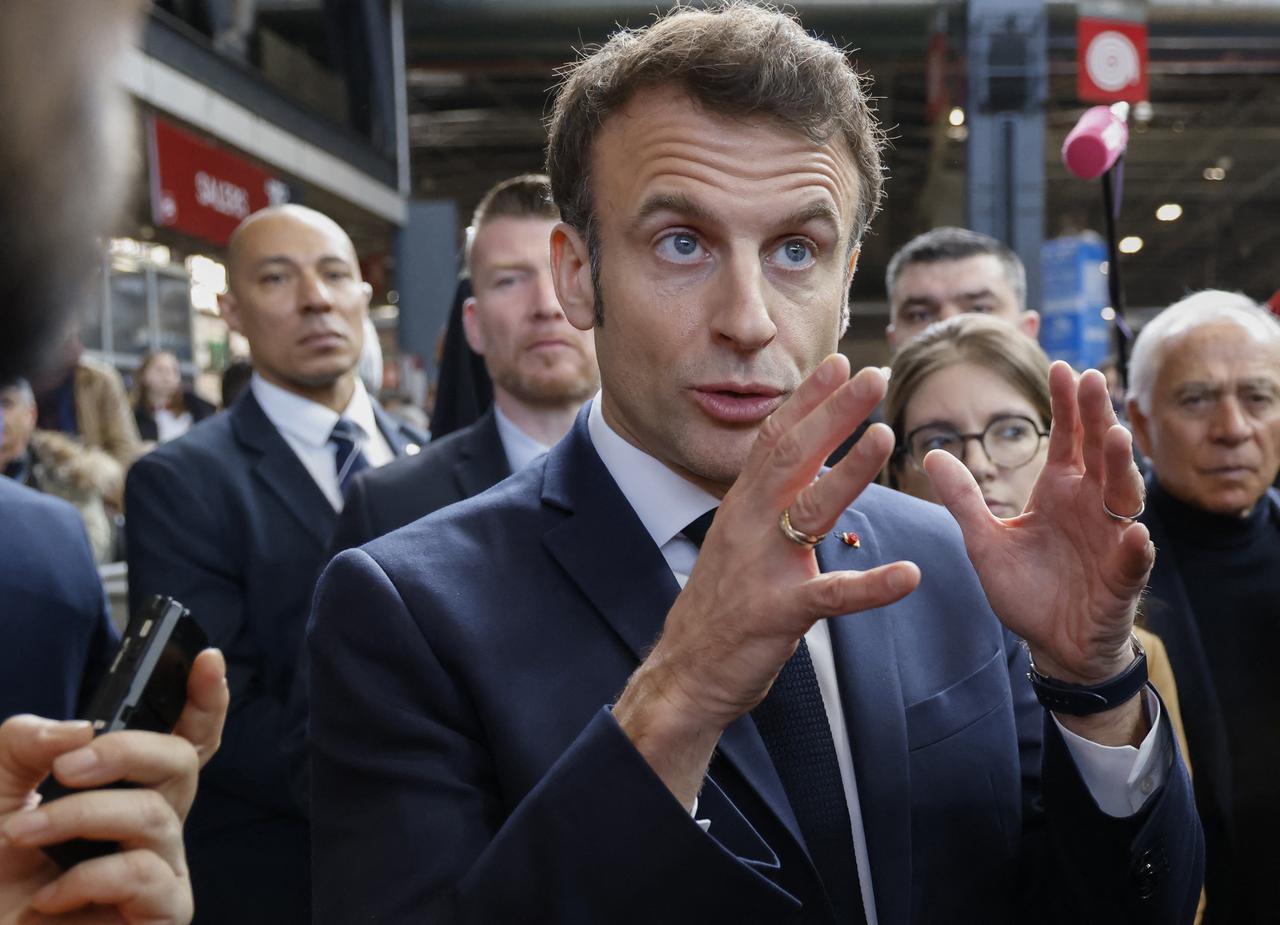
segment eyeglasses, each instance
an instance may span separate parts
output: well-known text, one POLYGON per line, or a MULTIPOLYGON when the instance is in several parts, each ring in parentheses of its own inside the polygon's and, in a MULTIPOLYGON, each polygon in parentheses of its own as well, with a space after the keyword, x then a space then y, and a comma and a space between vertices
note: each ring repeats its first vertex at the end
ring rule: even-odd
POLYGON ((1008 415, 993 419, 981 433, 963 434, 945 425, 929 424, 916 429, 908 434, 898 452, 909 457, 916 468, 923 470, 923 459, 931 450, 942 449, 963 461, 967 445, 970 440, 978 440, 992 464, 1002 469, 1014 469, 1025 465, 1034 459, 1039 449, 1041 440, 1048 435, 1035 421, 1023 416, 1008 415))

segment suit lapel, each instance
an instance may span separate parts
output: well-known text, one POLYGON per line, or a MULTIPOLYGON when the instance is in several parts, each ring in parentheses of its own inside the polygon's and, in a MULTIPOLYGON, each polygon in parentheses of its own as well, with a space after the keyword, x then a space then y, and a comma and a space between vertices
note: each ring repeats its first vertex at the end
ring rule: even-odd
POLYGON ((322 544, 327 544, 336 521, 336 512, 310 474, 264 413, 250 390, 246 391, 229 412, 237 439, 258 456, 253 472, 275 494, 295 518, 322 544))
MULTIPOLYGON (((849 734, 860 808, 869 856, 878 922, 884 925, 907 923, 910 913, 910 876, 911 864, 909 768, 904 705, 890 609, 878 609, 828 620, 843 712, 849 734)), ((884 563, 872 524, 859 512, 853 509, 842 514, 835 531, 817 549, 818 562, 823 572, 845 569, 864 570, 884 563), (854 531, 860 538, 860 548, 849 547, 837 537, 839 532, 854 531)))
POLYGON ((509 476, 511 472, 498 429, 493 406, 473 425, 459 450, 459 456, 453 467, 453 473, 462 497, 471 497, 486 490, 509 476))
POLYGON ((370 399, 373 413, 379 429, 392 451, 395 457, 400 457, 410 453, 415 453, 421 449, 422 440, 416 439, 375 400, 370 399))
MULTIPOLYGON (((568 436, 550 450, 542 500, 571 514, 543 537, 545 545, 573 581, 640 663, 652 646, 679 591, 679 585, 661 553, 597 455, 588 437, 585 410, 568 436)), ((745 715, 730 725, 721 738, 718 753, 731 763, 803 848, 803 840, 785 792, 754 724, 745 715)))

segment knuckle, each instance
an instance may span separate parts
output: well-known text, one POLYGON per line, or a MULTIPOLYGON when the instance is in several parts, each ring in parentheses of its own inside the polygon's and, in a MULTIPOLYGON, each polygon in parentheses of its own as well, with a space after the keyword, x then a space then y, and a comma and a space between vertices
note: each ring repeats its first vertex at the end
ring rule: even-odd
POLYGON ((148 832, 165 833, 176 824, 172 810, 168 803, 160 793, 154 790, 144 790, 137 793, 139 807, 138 818, 148 832))
POLYGON ((757 443, 767 446, 772 446, 783 436, 784 427, 776 414, 771 414, 766 419, 758 431, 757 443))
POLYGON ((803 448, 799 440, 793 432, 788 432, 779 436, 773 447, 773 461, 776 467, 785 469, 797 466, 804 458, 803 448))
POLYGON ((796 497, 788 509, 790 522, 793 528, 801 532, 810 533, 818 532, 818 525, 824 520, 813 491, 805 491, 796 497))

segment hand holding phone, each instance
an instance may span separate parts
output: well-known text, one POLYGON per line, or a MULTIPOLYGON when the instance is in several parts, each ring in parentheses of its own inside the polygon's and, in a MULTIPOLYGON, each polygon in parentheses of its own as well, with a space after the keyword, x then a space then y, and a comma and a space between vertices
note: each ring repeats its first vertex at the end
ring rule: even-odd
MULTIPOLYGON (((172 732, 186 704, 187 683, 195 657, 207 646, 207 637, 185 607, 170 597, 155 596, 130 622, 111 665, 90 702, 84 718, 91 724, 95 736, 126 729, 166 733, 172 732)), ((116 842, 76 839, 43 848, 46 854, 65 869, 83 861, 119 850, 116 842)), ((49 775, 38 789, 45 804, 76 791, 49 775)), ((129 787, 127 782, 110 786, 129 787)))

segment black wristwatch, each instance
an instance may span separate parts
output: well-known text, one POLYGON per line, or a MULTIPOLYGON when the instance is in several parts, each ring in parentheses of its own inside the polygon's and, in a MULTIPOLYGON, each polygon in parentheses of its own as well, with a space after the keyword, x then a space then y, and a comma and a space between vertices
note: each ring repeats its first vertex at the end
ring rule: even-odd
POLYGON ((1135 656, 1134 661, 1120 674, 1098 685, 1088 686, 1069 683, 1046 676, 1039 672, 1030 656, 1028 677, 1039 702, 1046 708, 1055 712, 1076 716, 1087 716, 1113 709, 1128 701, 1146 685, 1148 678, 1146 652, 1135 634, 1131 638, 1135 656))

